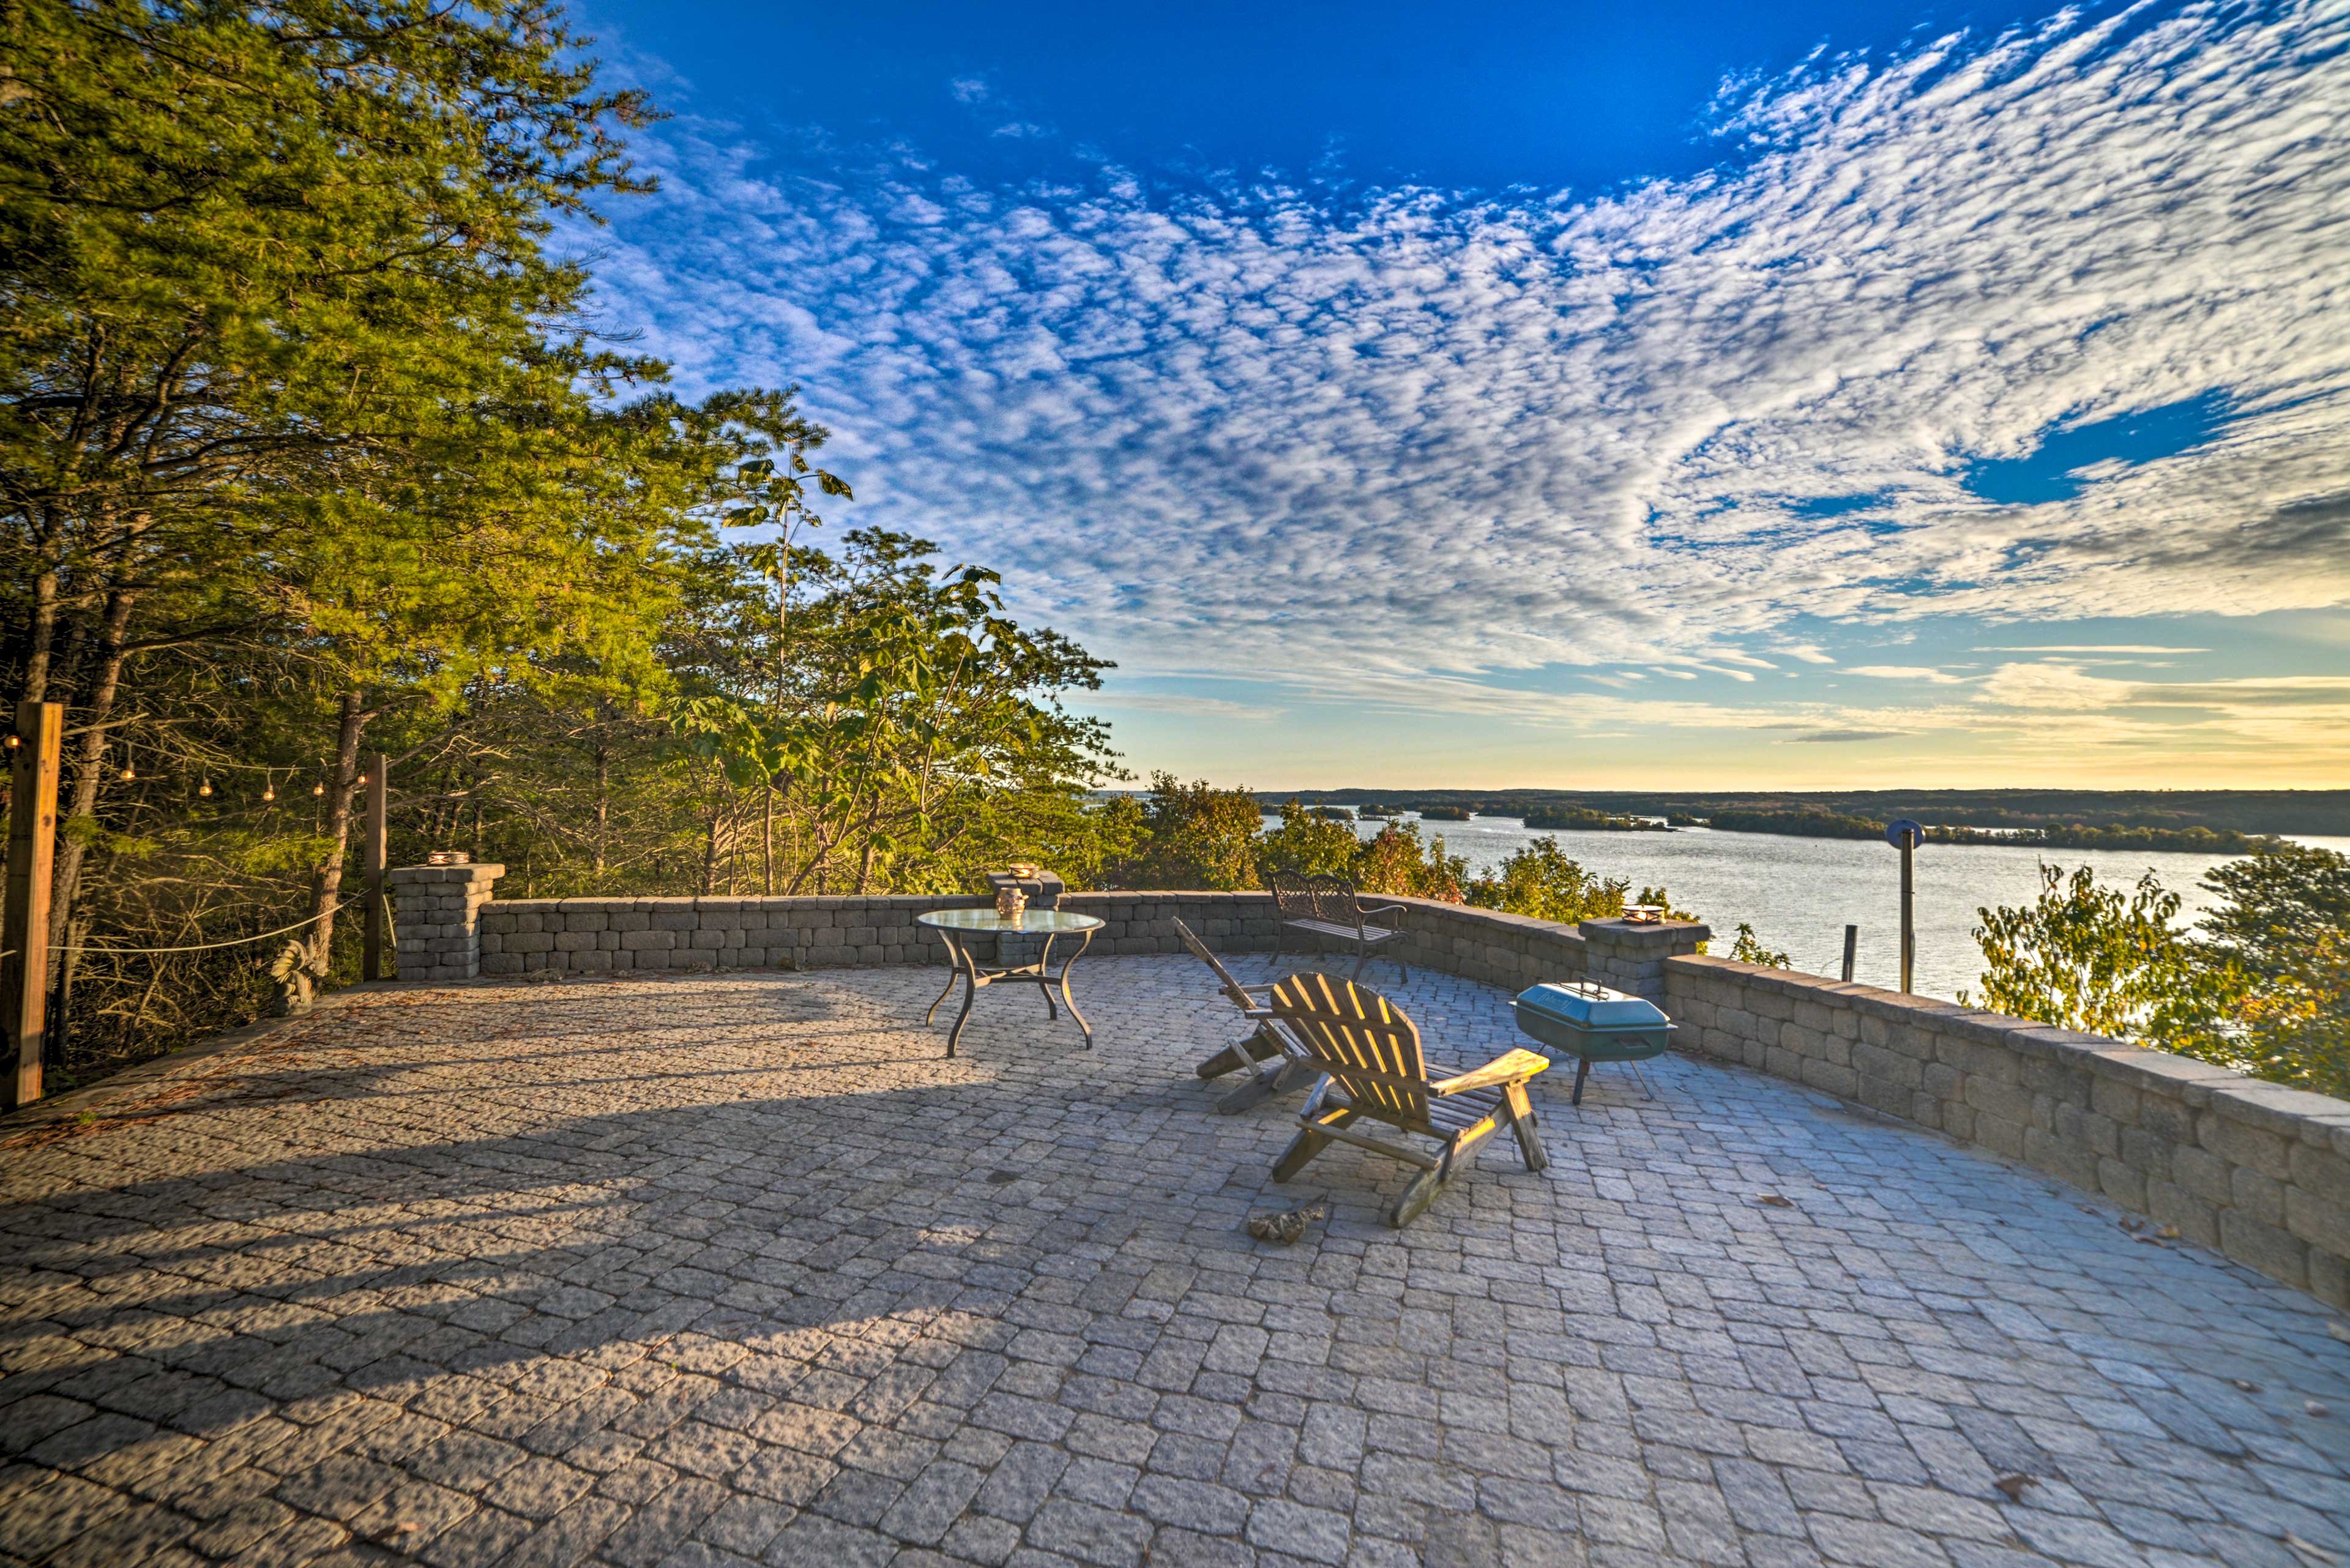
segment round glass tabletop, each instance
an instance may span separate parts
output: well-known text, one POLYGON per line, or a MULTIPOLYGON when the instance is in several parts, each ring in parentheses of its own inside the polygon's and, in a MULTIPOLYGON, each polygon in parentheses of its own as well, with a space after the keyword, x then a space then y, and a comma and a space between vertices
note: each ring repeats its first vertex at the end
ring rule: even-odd
POLYGON ((1017 919, 1004 919, 992 907, 932 910, 917 915, 918 923, 925 926, 968 931, 1034 933, 1073 933, 1099 929, 1104 923, 1099 918, 1061 910, 1025 909, 1017 919))

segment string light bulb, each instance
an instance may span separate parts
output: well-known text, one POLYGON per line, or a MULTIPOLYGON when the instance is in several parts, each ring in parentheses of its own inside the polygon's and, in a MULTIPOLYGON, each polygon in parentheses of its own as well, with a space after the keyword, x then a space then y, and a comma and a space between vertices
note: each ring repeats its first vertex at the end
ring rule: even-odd
POLYGON ((200 784, 198 794, 201 797, 210 797, 213 791, 207 778, 200 784))
POLYGON ((265 803, 273 802, 276 798, 273 785, 265 784, 262 798, 265 803))
POLYGON ((322 796, 326 793, 324 784, 315 784, 312 791, 313 796, 322 796))
POLYGON ((135 770, 127 764, 120 772, 120 779, 123 782, 130 782, 136 778, 135 770))
POLYGON ((369 783, 369 778, 367 774, 362 774, 358 775, 355 781, 356 784, 363 786, 369 783))
POLYGON ((12 750, 17 749, 22 743, 21 737, 12 732, 5 736, 5 745, 7 749, 12 750))

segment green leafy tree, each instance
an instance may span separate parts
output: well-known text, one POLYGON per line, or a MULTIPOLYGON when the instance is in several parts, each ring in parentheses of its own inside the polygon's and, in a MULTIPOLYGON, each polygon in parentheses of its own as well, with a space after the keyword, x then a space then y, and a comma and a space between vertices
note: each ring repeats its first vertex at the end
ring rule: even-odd
POLYGON ((1794 963, 1789 953, 1770 949, 1757 935, 1749 922, 1739 922, 1736 937, 1730 957, 1735 961, 1780 969, 1791 969, 1794 963))
POLYGON ((2350 1098, 2350 930, 2333 929, 2321 930, 2308 949, 2248 986, 2236 1017, 2243 1028, 2251 1072, 2262 1077, 2342 1098, 2350 1098))
POLYGON ((1463 889, 1469 879, 1465 857, 1450 853, 1440 834, 1423 842, 1416 823, 1391 819, 1357 852, 1353 875, 1364 890, 1419 897, 1451 903, 1463 902, 1463 889))
POLYGON ((1253 795, 1244 788, 1219 790, 1204 780, 1185 784, 1173 774, 1156 772, 1142 808, 1144 840, 1140 853, 1122 872, 1119 880, 1128 887, 1236 889, 1260 887, 1258 851, 1263 813, 1253 795))
POLYGON ((1493 874, 1474 879, 1466 891, 1471 904, 1565 923, 1619 916, 1627 903, 1630 886, 1627 880, 1604 878, 1565 854, 1555 840, 1541 837, 1513 853, 1493 874))
POLYGON ((2250 857, 2216 867, 2203 885, 2220 898, 2202 919, 2206 968, 2241 977, 2229 1030, 2230 1042, 2257 1075, 2318 1092, 2350 1098, 2350 857, 2333 851, 2280 841, 2250 857))
POLYGON ((1261 867, 1306 875, 1353 875, 1363 845, 1349 824, 1326 816, 1293 798, 1283 806, 1279 825, 1264 834, 1256 852, 1261 867))
POLYGON ((2220 1022, 2241 990, 2241 977, 2230 965, 2213 963, 2175 919, 2182 901, 2149 870, 2130 891, 2100 884, 2090 867, 2067 874, 2059 867, 2042 865, 2040 895, 2029 908, 1982 909, 1975 935, 1985 957, 1981 1002, 1994 1011, 2115 1038, 2159 1042, 2173 1050, 2227 1060, 2234 1055, 2220 1037, 2220 1022))
POLYGON ((2220 899, 2200 920, 2207 945, 2257 982, 2284 974, 2302 964, 2327 938, 2350 934, 2350 857, 2334 851, 2281 841, 2260 853, 2214 867, 2203 885, 2220 899))

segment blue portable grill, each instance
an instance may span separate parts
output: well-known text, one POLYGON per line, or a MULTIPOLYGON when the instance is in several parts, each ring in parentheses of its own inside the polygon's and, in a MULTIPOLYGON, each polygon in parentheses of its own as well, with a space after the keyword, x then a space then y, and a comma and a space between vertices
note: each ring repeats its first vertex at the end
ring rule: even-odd
POLYGON ((1522 1032, 1556 1052, 1573 1054, 1578 1061, 1571 1103, 1579 1106, 1587 1075, 1594 1062, 1637 1063, 1663 1054, 1675 1026, 1659 1008, 1645 999, 1590 982, 1543 983, 1521 992, 1515 1000, 1515 1020, 1522 1032))

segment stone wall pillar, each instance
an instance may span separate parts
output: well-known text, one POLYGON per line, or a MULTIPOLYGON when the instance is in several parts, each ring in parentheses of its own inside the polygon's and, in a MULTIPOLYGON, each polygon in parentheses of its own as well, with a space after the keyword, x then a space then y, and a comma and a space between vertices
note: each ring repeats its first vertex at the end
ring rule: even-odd
POLYGON ((1586 943, 1586 979, 1607 988, 1642 997, 1661 1007, 1665 1000, 1665 961, 1672 956, 1695 953, 1712 933, 1703 923, 1669 920, 1652 923, 1635 923, 1617 919, 1583 921, 1578 929, 1586 943))
POLYGON ((479 911, 491 898, 493 883, 504 873, 503 864, 484 863, 457 866, 430 866, 392 868, 386 876, 395 908, 398 981, 442 981, 474 979, 480 971, 481 949, 479 911))

